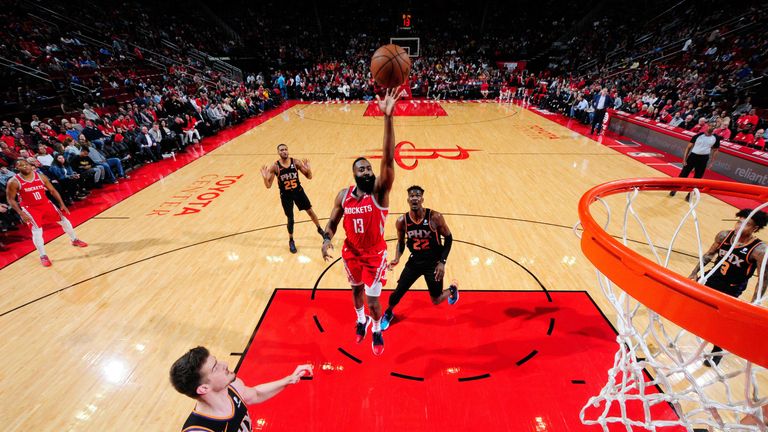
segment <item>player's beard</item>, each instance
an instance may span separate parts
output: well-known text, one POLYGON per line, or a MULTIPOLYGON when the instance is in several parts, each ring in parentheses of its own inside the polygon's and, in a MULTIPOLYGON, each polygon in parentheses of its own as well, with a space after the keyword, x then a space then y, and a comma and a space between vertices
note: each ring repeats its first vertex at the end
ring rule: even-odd
POLYGON ((363 192, 368 194, 372 194, 374 189, 375 181, 375 175, 365 175, 363 176, 355 176, 356 185, 363 192))

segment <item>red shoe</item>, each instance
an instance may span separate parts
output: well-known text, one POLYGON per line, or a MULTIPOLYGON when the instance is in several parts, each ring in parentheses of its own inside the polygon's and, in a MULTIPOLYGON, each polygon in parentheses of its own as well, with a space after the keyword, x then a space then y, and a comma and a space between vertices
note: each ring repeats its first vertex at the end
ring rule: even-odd
POLYGON ((372 348, 373 354, 377 356, 381 355, 384 351, 384 343, 383 338, 381 332, 372 332, 372 348))
POLYGON ((87 247, 88 245, 87 243, 81 240, 77 239, 71 242, 72 245, 78 247, 87 247))
POLYGON ((48 255, 44 255, 40 257, 41 264, 45 267, 49 267, 52 266, 52 262, 51 261, 47 256, 48 255))
POLYGON ((362 323, 356 322, 356 343, 361 343, 364 339, 367 333, 367 329, 372 323, 372 319, 370 316, 366 316, 366 322, 362 323))

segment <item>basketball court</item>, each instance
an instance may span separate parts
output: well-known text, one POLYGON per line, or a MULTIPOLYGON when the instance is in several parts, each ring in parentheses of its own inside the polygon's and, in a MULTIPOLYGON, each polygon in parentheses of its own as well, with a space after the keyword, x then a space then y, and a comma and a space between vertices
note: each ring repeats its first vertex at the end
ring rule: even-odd
MULTIPOLYGON (((352 300, 341 263, 325 263, 320 254, 321 240, 305 213, 298 213, 295 236, 298 254, 289 254, 285 220, 276 188, 265 189, 258 168, 277 159, 276 145, 286 143, 292 157, 309 158, 315 178, 301 181, 323 225, 338 191, 352 184, 351 162, 360 155, 370 157, 377 173, 382 141, 382 118, 366 103, 297 104, 175 170, 153 179, 141 190, 122 189, 97 217, 83 219, 76 232, 90 247, 73 249, 64 235, 46 245, 54 267, 44 269, 33 252, 0 270, 0 336, 5 364, 0 371, 0 419, 13 430, 178 430, 194 404, 170 386, 167 369, 187 349, 202 344, 250 384, 282 378, 298 363, 312 362, 316 374, 264 404, 250 407, 255 431, 425 430, 430 431, 598 431, 600 427, 581 425, 578 411, 604 385, 616 351, 616 315, 596 283, 595 267, 583 256, 573 226, 579 219, 577 205, 584 192, 597 184, 622 178, 664 176, 676 169, 641 162, 648 154, 626 155, 621 143, 597 142, 576 125, 571 129, 531 110, 508 104, 402 101, 395 117, 396 173, 385 237, 395 238, 394 218, 408 210, 406 188, 417 183, 425 189, 424 205, 442 212, 456 240, 446 269, 448 278, 459 280, 462 298, 456 305, 431 306, 422 280, 403 298, 393 325, 384 334, 386 349, 381 357, 372 356, 369 337, 361 345, 354 344, 352 300)), ((674 231, 688 202, 653 191, 636 204, 653 223, 647 226, 652 236, 674 231)), ((698 215, 706 248, 719 230, 731 229, 737 208, 717 198, 702 194, 698 215)), ((684 230, 676 244, 668 267, 686 276, 698 261, 694 234, 684 230)), ((389 275, 388 289, 393 289, 402 265, 389 275)), ((334 258, 339 258, 342 233, 334 238, 334 258)), ((669 406, 659 405, 659 416, 675 416, 669 406)), ((643 240, 643 232, 633 228, 629 240, 643 240)), ((716 371, 702 368, 694 373, 703 378, 716 371)), ((608 199, 621 208, 622 196, 608 199)), ((614 222, 607 231, 619 234, 614 222)))

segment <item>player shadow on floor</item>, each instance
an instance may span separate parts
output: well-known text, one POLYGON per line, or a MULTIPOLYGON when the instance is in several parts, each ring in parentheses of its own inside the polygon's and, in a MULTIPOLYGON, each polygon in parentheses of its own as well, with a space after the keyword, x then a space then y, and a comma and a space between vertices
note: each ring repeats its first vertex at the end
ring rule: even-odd
POLYGON ((532 310, 528 309, 511 307, 504 310, 505 315, 511 318, 516 318, 520 319, 529 320, 544 315, 555 313, 561 310, 561 307, 557 306, 551 306, 541 307, 537 306, 532 310))
MULTIPOLYGON (((475 301, 462 301, 455 310, 446 304, 435 306, 424 306, 431 307, 444 308, 445 315, 452 325, 468 324, 474 328, 488 328, 499 324, 500 319, 511 318, 528 320, 540 317, 544 315, 554 314, 561 310, 557 305, 536 307, 533 310, 513 307, 503 310, 503 316, 492 316, 487 313, 493 302, 473 300, 475 301)), ((401 307, 396 310, 392 328, 400 324, 429 325, 435 326, 444 324, 444 321, 436 318, 423 318, 409 317, 409 312, 418 310, 418 305, 403 303, 401 307)), ((421 295, 428 296, 425 290, 415 290, 421 295)), ((546 301, 543 292, 541 301, 546 301)))
MULTIPOLYGON (((150 238, 119 242, 89 242, 88 247, 81 250, 83 255, 54 256, 53 258, 55 262, 64 262, 78 260, 82 259, 84 255, 91 258, 111 256, 124 251, 137 251, 160 245, 172 244, 172 241, 162 238, 150 238)), ((164 254, 170 251, 161 251, 154 255, 142 259, 152 258, 161 254, 164 254)))
MULTIPOLYGON (((405 366, 396 372, 429 378, 443 375, 446 368, 458 366, 468 374, 481 373, 499 374, 519 368, 520 373, 540 373, 540 367, 535 364, 542 361, 550 364, 554 361, 564 364, 570 364, 575 361, 585 362, 594 357, 594 350, 589 344, 575 343, 573 333, 565 332, 554 332, 550 337, 543 333, 537 336, 524 338, 508 337, 477 345, 468 344, 466 348, 457 348, 453 349, 416 347, 404 352, 396 354, 395 363, 403 364, 425 358, 425 365, 422 370, 410 370, 405 366), (520 364, 524 359, 534 351, 538 351, 534 356, 520 364), (534 367, 526 370, 526 366, 534 367)), ((602 359, 607 367, 612 359, 614 339, 610 339, 602 359)))

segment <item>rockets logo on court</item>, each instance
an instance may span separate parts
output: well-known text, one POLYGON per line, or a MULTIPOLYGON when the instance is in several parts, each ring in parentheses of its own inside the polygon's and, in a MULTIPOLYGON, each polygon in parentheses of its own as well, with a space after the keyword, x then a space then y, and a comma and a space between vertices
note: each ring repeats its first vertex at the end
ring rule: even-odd
MULTIPOLYGON (((481 151, 478 149, 466 149, 458 145, 453 148, 418 149, 411 141, 401 141, 396 146, 394 152, 394 158, 398 166, 406 170, 413 170, 419 165, 419 160, 440 158, 452 160, 464 160, 469 158, 470 152, 481 151)), ((382 159, 381 155, 367 156, 371 159, 382 159)))

